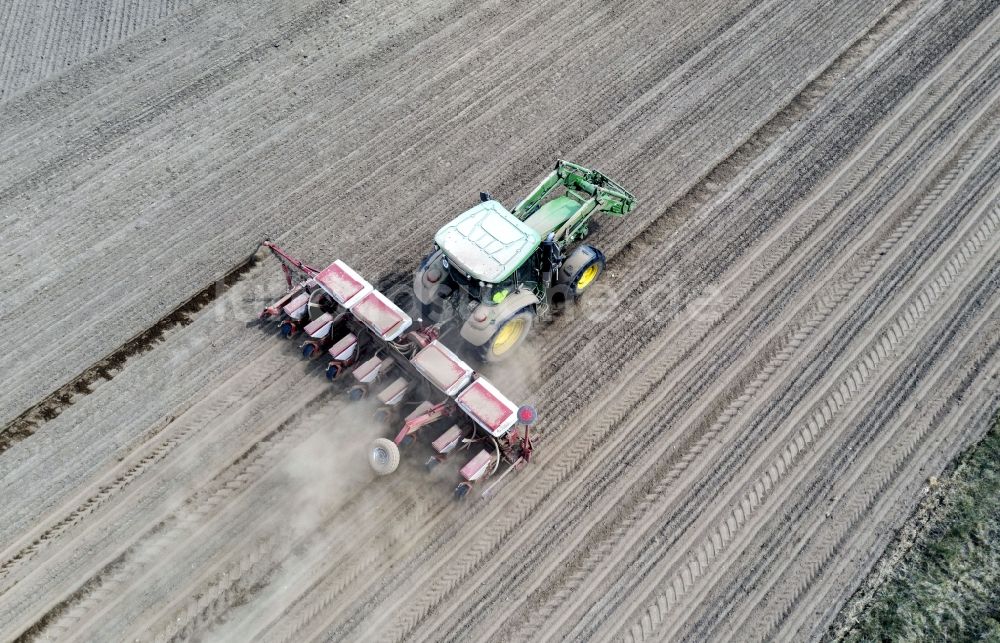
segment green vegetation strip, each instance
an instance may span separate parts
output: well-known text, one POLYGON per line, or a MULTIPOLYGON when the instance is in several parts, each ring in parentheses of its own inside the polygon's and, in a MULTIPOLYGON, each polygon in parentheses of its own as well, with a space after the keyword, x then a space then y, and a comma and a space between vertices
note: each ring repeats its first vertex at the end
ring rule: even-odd
POLYGON ((850 641, 920 640, 949 641, 983 640, 1000 641, 1000 416, 998 412, 991 429, 982 441, 961 455, 953 471, 940 480, 931 479, 929 493, 880 565, 887 572, 872 592, 863 590, 852 600, 831 631, 829 638, 850 641))

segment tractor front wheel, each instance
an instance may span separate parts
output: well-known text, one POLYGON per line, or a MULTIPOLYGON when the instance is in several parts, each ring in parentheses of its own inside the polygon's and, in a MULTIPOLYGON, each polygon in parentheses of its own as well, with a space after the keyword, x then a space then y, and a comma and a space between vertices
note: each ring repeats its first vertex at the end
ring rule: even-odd
POLYGON ((377 475, 382 476, 390 474, 396 470, 400 461, 400 455, 398 447, 393 441, 386 438, 378 438, 372 442, 369 448, 369 463, 377 475))
POLYGON ((602 253, 591 246, 583 246, 580 248, 581 254, 590 255, 585 263, 576 271, 569 283, 570 288, 575 298, 579 299, 596 281, 603 271, 605 266, 605 259, 602 253))

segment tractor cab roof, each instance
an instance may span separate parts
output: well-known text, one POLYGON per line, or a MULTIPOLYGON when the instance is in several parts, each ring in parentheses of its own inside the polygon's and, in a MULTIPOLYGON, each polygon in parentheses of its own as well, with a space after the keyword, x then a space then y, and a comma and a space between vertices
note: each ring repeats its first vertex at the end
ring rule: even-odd
POLYGON ((489 283, 497 283, 507 278, 536 250, 542 240, 538 231, 517 218, 496 201, 487 201, 463 213, 441 228, 435 236, 435 242, 444 252, 452 263, 474 279, 489 283))

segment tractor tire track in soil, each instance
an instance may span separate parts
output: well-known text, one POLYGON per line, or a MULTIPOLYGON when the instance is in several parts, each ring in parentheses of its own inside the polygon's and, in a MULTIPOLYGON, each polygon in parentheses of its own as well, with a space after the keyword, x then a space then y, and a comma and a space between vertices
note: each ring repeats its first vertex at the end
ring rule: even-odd
MULTIPOLYGON (((372 594, 368 596, 369 601, 374 596, 379 594, 386 588, 382 587, 378 587, 372 594)), ((581 436, 578 434, 572 436, 572 439, 577 442, 581 441, 581 436)), ((632 404, 633 400, 625 399, 623 406, 627 406, 632 404)), ((560 445, 553 446, 551 445, 545 445, 545 449, 552 448, 558 450, 560 445)), ((531 514, 532 518, 535 519, 541 520, 545 517, 531 514)), ((459 551, 462 551, 467 548, 459 546, 454 548, 459 551)), ((627 368, 626 371, 631 372, 636 372, 638 369, 627 368)), ((482 520, 486 523, 490 522, 490 518, 485 518, 482 520)), ((578 423, 586 427, 587 422, 583 421, 578 423)), ((615 452, 613 448, 609 448, 608 450, 613 453, 615 452)), ((585 503, 581 503, 580 506, 590 506, 585 503)), ((537 482, 533 482, 532 487, 537 486, 537 482)), ((727 288, 722 289, 727 292, 730 290, 727 288)), ((553 506, 559 504, 563 504, 561 503, 553 503, 553 506)), ((652 358, 655 355, 651 353, 650 357, 652 358)), ((633 386, 637 383, 633 381, 632 384, 633 386)), ((612 478, 613 476, 609 474, 608 477, 612 478)), ((617 391, 614 393, 621 393, 621 391, 617 391)), ((504 557, 497 557, 501 559, 504 557)), ((613 394, 612 398, 615 396, 613 394)), ((434 549, 433 547, 430 549, 434 549)))
MULTIPOLYGON (((627 552, 638 546, 635 540, 652 527, 659 529, 665 524, 679 528, 657 513, 650 513, 652 508, 665 501, 663 495, 670 490, 680 476, 697 459, 715 459, 721 470, 736 469, 724 458, 744 453, 747 444, 730 445, 730 454, 715 453, 712 445, 723 431, 735 423, 734 418, 752 410, 752 400, 757 399, 774 376, 789 364, 833 310, 830 305, 842 302, 846 296, 862 283, 862 278, 872 271, 883 254, 901 239, 903 233, 912 226, 918 216, 912 215, 900 221, 894 233, 870 237, 867 243, 873 255, 860 271, 843 274, 843 262, 858 255, 853 252, 845 252, 840 266, 831 272, 838 275, 838 280, 822 288, 801 313, 788 315, 787 331, 779 341, 769 338, 763 355, 771 355, 769 360, 758 360, 752 368, 730 378, 717 378, 746 383, 742 387, 729 393, 730 406, 712 411, 720 414, 684 457, 660 455, 656 467, 667 474, 647 472, 644 477, 645 483, 640 489, 630 489, 626 497, 640 499, 635 517, 624 510, 630 503, 623 498, 607 527, 596 526, 593 531, 599 533, 607 528, 618 539, 630 537, 628 546, 615 543, 615 551, 627 552), (887 237, 887 241, 875 247, 876 242, 887 237)), ((562 565, 563 569, 572 570, 572 579, 578 582, 585 576, 583 572, 599 565, 612 570, 617 562, 601 552, 612 544, 606 542, 603 547, 587 551, 586 560, 562 565)), ((546 585, 550 587, 540 593, 551 597, 553 609, 564 598, 576 591, 574 584, 555 592, 552 588, 560 574, 554 570, 546 585)), ((676 399, 657 400, 644 413, 657 413, 657 409, 669 409, 669 414, 678 414, 677 407, 684 401, 676 399)), ((699 480, 694 489, 711 489, 719 480, 699 480)), ((676 511, 682 515, 703 499, 696 497, 676 511)), ((537 623, 545 622, 543 607, 537 623)), ((780 306, 781 299, 775 296, 771 301, 780 306)), ((655 422, 665 422, 665 416, 660 415, 655 422)), ((811 253, 807 248, 804 252, 808 257, 811 253)), ((755 505, 759 498, 753 497, 752 501, 755 505)), ((528 622, 528 632, 533 625, 528 622)), ((738 326, 734 334, 742 329, 738 326)))
MULTIPOLYGON (((75 243, 87 247, 67 264, 85 280, 96 256, 106 256, 105 273, 78 288, 95 303, 94 323, 122 319, 101 342, 84 343, 77 319, 54 319, 48 353, 68 356, 50 375, 68 383, 43 393, 13 361, 0 460, 8 478, 59 471, 0 506, 0 630, 5 638, 58 640, 230 638, 280 640, 772 638, 821 636, 914 503, 922 483, 982 430, 997 399, 1000 256, 998 3, 905 0, 834 7, 828 1, 679 4, 665 23, 662 4, 637 1, 583 10, 547 3, 315 5, 268 10, 263 3, 175 6, 141 15, 107 2, 109 21, 50 8, 38 49, 64 62, 89 51, 76 77, 0 67, 0 80, 24 88, 0 106, 0 122, 10 126, 0 202, 16 236, 37 215, 37 232, 11 260, 0 288, 13 302, 0 316, 15 345, 31 343, 20 321, 76 288, 47 275, 29 292, 16 284, 75 243), (105 275, 125 274, 140 257, 148 266, 126 281, 154 290, 162 311, 235 262, 244 236, 269 232, 314 263, 341 255, 373 277, 407 270, 448 212, 415 218, 475 186, 500 184, 503 199, 535 184, 537 170, 559 156, 595 163, 640 194, 641 208, 628 222, 604 222, 599 239, 609 258, 604 294, 540 330, 527 365, 487 369, 513 393, 545 410, 535 460, 488 502, 450 503, 446 471, 427 477, 411 462, 387 480, 355 468, 371 435, 370 409, 342 404, 315 364, 299 364, 293 348, 242 322, 276 289, 252 259, 157 322, 105 275), (39 206, 44 190, 92 211, 104 200, 108 213, 86 229, 39 206), (579 94, 581 56, 597 47, 605 53, 604 92, 579 94), (140 178, 167 172, 166 197, 114 188, 126 168, 140 178), (523 45, 550 31, 548 20, 567 25, 559 41, 529 54, 523 45), (378 245, 347 246, 340 229, 369 236, 392 221, 378 245), (134 221, 119 214, 142 206, 147 196, 169 204, 134 221), (75 461, 62 454, 74 440, 93 440, 75 461), (176 368, 157 391, 135 384, 176 368), (352 204, 378 204, 384 215, 351 214, 352 204), (199 136, 204 149, 175 144, 199 136), (63 38, 88 33, 92 46, 63 38), (192 225, 211 237, 191 241, 192 225), (41 98, 39 119, 26 106, 41 98)), ((19 2, 0 10, 0 27, 16 34, 28 11, 19 2)))

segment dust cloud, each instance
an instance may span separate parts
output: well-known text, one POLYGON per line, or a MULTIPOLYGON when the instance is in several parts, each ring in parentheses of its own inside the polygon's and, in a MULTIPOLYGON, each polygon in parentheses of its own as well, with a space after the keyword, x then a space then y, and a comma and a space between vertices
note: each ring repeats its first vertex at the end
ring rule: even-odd
MULTIPOLYGON (((351 574, 357 573, 357 564, 370 553, 374 542, 363 534, 374 530, 380 542, 393 542, 405 538, 406 534, 397 531, 391 512, 386 511, 375 487, 390 480, 375 476, 367 463, 367 448, 373 439, 386 436, 391 431, 373 421, 374 403, 368 401, 352 403, 339 399, 300 419, 316 428, 308 437, 288 451, 274 472, 279 493, 272 510, 291 551, 269 575, 242 598, 242 603, 226 615, 226 619, 205 635, 205 641, 246 641, 256 637, 275 638, 279 632, 270 631, 293 605, 308 598, 318 580, 336 585, 348 581, 351 574)), ((405 490, 413 485, 400 485, 405 490)))

